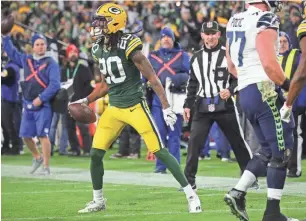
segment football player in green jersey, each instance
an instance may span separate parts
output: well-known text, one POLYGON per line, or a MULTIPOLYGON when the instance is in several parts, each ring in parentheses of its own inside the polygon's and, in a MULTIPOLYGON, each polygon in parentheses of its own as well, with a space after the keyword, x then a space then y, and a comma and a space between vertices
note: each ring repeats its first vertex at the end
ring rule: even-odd
POLYGON ((155 92, 160 98, 163 108, 163 113, 165 121, 169 126, 173 126, 176 120, 176 115, 171 109, 167 100, 162 86, 151 65, 145 56, 141 53, 142 43, 140 39, 132 34, 124 34, 123 31, 126 25, 127 17, 126 13, 120 6, 113 3, 106 3, 99 7, 96 12, 91 31, 91 35, 95 38, 95 43, 92 48, 92 55, 99 65, 103 80, 101 86, 97 87, 88 97, 75 102, 88 104, 109 93, 109 106, 100 118, 94 138, 91 153, 91 164, 90 169, 93 187, 93 201, 87 203, 84 209, 79 210, 79 213, 86 213, 104 210, 106 206, 103 194, 103 176, 104 172, 103 163, 103 158, 106 151, 121 132, 124 127, 128 124, 135 128, 143 138, 149 151, 154 153, 166 166, 183 188, 187 198, 189 211, 191 213, 197 213, 202 211, 200 201, 198 197, 187 181, 176 159, 165 149, 156 126, 144 98, 141 83, 141 74, 147 78, 155 92))

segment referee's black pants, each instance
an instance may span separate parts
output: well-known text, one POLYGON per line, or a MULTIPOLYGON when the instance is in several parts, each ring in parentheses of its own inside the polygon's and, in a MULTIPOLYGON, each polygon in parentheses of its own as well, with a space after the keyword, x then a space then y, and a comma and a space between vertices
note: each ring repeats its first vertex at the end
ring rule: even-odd
POLYGON ((19 132, 21 120, 21 106, 19 103, 15 102, 10 102, 3 99, 1 101, 1 126, 3 131, 4 139, 1 152, 4 153, 10 152, 13 154, 19 154, 22 149, 23 143, 22 139, 19 136, 19 132), (10 144, 12 144, 12 148, 10 151, 10 144))
POLYGON ((294 144, 292 152, 290 159, 288 163, 288 170, 292 173, 296 174, 298 172, 302 172, 302 147, 303 142, 302 129, 302 121, 303 113, 306 113, 306 108, 299 108, 298 110, 294 111, 293 112, 294 119, 295 123, 295 126, 293 134, 294 138, 294 144))
POLYGON ((239 124, 238 112, 237 111, 232 100, 228 100, 228 107, 226 111, 219 112, 213 113, 199 113, 196 107, 194 113, 192 120, 191 127, 190 138, 188 146, 187 155, 186 165, 184 173, 188 181, 191 185, 195 185, 195 178, 198 168, 198 160, 200 153, 200 151, 204 144, 209 134, 210 129, 213 123, 216 122, 227 138, 230 144, 235 155, 240 168, 242 173, 243 172, 251 158, 251 151, 244 139, 244 136, 241 128, 239 124))

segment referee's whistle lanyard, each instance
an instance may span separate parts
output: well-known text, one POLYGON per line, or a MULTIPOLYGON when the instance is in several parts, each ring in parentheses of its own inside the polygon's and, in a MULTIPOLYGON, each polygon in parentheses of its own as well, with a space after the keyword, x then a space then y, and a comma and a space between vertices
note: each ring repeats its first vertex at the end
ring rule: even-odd
MULTIPOLYGON (((72 79, 74 78, 76 73, 78 70, 80 63, 78 62, 76 67, 75 67, 73 72, 72 79)), ((67 68, 66 74, 67 76, 67 80, 71 79, 70 78, 70 68, 67 68)))

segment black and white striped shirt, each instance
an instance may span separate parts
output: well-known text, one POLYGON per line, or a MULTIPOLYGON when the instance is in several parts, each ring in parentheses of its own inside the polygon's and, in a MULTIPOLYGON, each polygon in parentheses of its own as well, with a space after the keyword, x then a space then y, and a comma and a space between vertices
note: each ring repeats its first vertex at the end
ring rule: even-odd
POLYGON ((219 92, 223 89, 229 89, 232 95, 233 94, 237 85, 237 81, 228 71, 227 67, 226 52, 226 48, 220 44, 212 49, 208 49, 205 47, 199 51, 195 52, 191 59, 190 64, 190 76, 187 87, 187 98, 184 107, 191 108, 195 101, 196 97, 200 97, 211 98, 218 96, 219 92))

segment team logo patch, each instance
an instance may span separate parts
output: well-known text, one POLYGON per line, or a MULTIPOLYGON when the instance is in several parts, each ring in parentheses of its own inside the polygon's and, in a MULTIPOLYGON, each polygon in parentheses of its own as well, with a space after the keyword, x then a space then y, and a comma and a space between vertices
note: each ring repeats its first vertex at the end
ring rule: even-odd
POLYGON ((209 104, 208 107, 208 111, 210 112, 214 112, 215 110, 215 104, 209 104))
POLYGON ((121 13, 120 9, 119 9, 115 7, 110 7, 108 10, 110 13, 115 14, 117 15, 121 13))
POLYGON ((224 76, 224 73, 221 71, 218 72, 218 77, 220 77, 220 78, 224 76))
POLYGON ((212 22, 208 22, 207 24, 207 28, 212 28, 213 27, 213 23, 212 22))
POLYGON ((99 48, 99 44, 94 44, 92 48, 92 52, 95 53, 99 48))
POLYGON ((44 128, 44 133, 48 134, 49 132, 49 128, 44 128))

